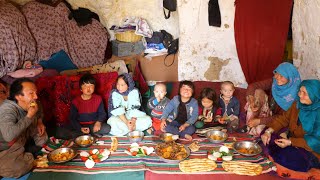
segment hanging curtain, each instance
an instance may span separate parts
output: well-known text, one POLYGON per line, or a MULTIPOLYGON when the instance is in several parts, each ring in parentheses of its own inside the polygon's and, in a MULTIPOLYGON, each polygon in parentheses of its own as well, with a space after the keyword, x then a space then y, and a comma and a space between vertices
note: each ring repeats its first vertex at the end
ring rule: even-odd
POLYGON ((237 51, 240 63, 248 84, 269 78, 271 78, 273 74, 273 70, 281 63, 284 53, 286 40, 289 27, 291 9, 293 4, 292 0, 236 0, 235 3, 235 38, 237 51))

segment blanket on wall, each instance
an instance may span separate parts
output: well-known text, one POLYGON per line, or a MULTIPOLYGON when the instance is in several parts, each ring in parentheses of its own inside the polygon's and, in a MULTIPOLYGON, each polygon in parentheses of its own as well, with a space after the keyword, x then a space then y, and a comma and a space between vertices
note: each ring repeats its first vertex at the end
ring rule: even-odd
POLYGON ((70 12, 66 5, 63 2, 54 7, 34 1, 32 1, 22 6, 22 12, 25 16, 27 20, 28 26, 36 41, 37 45, 37 50, 38 60, 42 59, 43 60, 49 59, 50 56, 62 49, 70 56, 74 64, 79 68, 88 67, 99 64, 103 64, 108 41, 108 34, 106 30, 99 21, 92 19, 92 23, 80 27, 74 19, 69 20, 68 16, 70 12))
MULTIPOLYGON (((38 91, 38 97, 44 109, 45 114, 44 115, 46 123, 50 123, 60 126, 68 123, 68 117, 70 112, 70 108, 72 100, 73 99, 81 94, 79 82, 81 75, 71 76, 67 76, 63 76, 41 77, 36 80, 36 84, 38 91)), ((101 96, 103 100, 105 107, 107 107, 108 97, 118 76, 117 72, 111 72, 109 73, 101 73, 93 75, 95 77, 96 81, 95 93, 101 96)))
POLYGON ((6 73, 15 71, 17 68, 21 68, 25 60, 29 60, 33 61, 36 54, 35 41, 28 29, 26 21, 22 13, 15 6, 8 2, 4 0, 0 0, 0 45, 0 77, 3 77, 6 73))

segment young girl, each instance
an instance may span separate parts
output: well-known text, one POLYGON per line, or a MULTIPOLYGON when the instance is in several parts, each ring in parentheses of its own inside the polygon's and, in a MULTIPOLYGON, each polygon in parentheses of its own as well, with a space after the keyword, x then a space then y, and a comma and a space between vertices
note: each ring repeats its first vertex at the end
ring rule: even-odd
POLYGON ((204 88, 201 92, 199 98, 199 115, 198 120, 195 124, 196 128, 200 129, 203 128, 214 126, 214 124, 213 120, 214 120, 217 108, 216 102, 217 100, 216 94, 214 90, 210 88, 204 88))
POLYGON ((179 94, 172 99, 165 108, 162 115, 161 120, 161 130, 174 134, 192 141, 191 135, 195 132, 195 128, 193 124, 196 122, 198 115, 198 104, 197 100, 193 98, 194 92, 194 84, 190 81, 181 81, 179 87, 179 94))
POLYGON ((112 90, 108 103, 108 108, 109 118, 107 122, 111 127, 110 134, 118 136, 122 136, 127 134, 129 132, 135 130, 143 131, 151 127, 152 123, 151 119, 146 113, 139 110, 141 105, 140 98, 140 94, 138 89, 134 88, 134 82, 132 78, 129 74, 126 73, 118 76, 116 83, 116 88, 112 90))

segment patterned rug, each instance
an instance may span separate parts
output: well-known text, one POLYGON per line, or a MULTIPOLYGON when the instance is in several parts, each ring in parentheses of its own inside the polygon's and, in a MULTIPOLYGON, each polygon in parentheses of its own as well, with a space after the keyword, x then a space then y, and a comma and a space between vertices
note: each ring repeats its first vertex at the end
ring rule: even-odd
MULTIPOLYGON (((153 152, 149 156, 141 157, 133 157, 128 155, 123 151, 129 148, 131 144, 127 137, 117 137, 119 141, 118 150, 110 155, 108 159, 102 162, 98 163, 91 169, 86 168, 83 161, 82 162, 79 155, 71 161, 61 164, 49 163, 49 168, 40 168, 34 169, 34 172, 70 172, 86 174, 113 173, 118 172, 140 171, 147 170, 155 173, 168 174, 185 174, 179 170, 179 164, 174 164, 163 161, 153 152)), ((246 161, 260 164, 263 168, 263 173, 267 173, 274 170, 275 166, 265 155, 261 154, 252 157, 248 157, 235 153, 233 157, 235 161, 246 161)), ((193 140, 199 141, 200 149, 199 151, 191 153, 188 159, 197 158, 207 158, 207 153, 215 148, 217 148, 224 144, 214 144, 210 142, 205 138, 196 138, 193 140)), ((110 148, 111 140, 109 136, 105 137, 99 138, 100 141, 104 141, 105 144, 101 145, 95 144, 88 148, 81 148, 74 146, 78 151, 96 149, 101 149, 110 148)), ((150 147, 154 147, 162 141, 156 136, 145 136, 140 145, 144 145, 150 147)), ((231 174, 225 171, 221 166, 222 162, 217 162, 218 167, 212 171, 198 173, 201 174, 231 174)), ((241 136, 234 137, 230 136, 225 143, 244 140, 254 140, 250 137, 246 136, 241 137, 241 136)), ((180 139, 176 142, 187 145, 191 143, 180 139)))

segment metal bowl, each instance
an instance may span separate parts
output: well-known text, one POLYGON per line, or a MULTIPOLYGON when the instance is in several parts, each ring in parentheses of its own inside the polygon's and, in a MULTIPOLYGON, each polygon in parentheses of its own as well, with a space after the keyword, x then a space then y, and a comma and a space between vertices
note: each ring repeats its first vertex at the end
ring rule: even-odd
POLYGON ((169 143, 165 143, 161 143, 156 146, 155 151, 156 155, 162 160, 168 163, 177 164, 181 161, 182 161, 188 158, 190 154, 190 150, 186 145, 178 144, 180 143, 171 142, 169 143), (161 156, 160 148, 158 148, 162 145, 166 144, 170 144, 171 143, 175 143, 176 144, 181 146, 181 145, 185 148, 187 155, 186 157, 180 160, 167 159, 161 156))
POLYGON ((213 130, 209 131, 205 134, 207 138, 208 138, 210 142, 215 143, 221 143, 225 141, 228 137, 227 133, 226 133, 222 131, 216 130, 213 130), (214 137, 218 138, 216 139, 212 138, 214 137))
POLYGON ((95 139, 95 138, 90 135, 81 135, 83 136, 78 136, 74 141, 78 146, 83 147, 88 147, 92 145, 94 143, 95 139))
POLYGON ((144 133, 140 131, 131 131, 133 132, 129 132, 127 135, 127 138, 128 136, 130 142, 132 143, 134 142, 138 142, 142 141, 144 137, 144 133))
POLYGON ((59 148, 53 151, 48 154, 48 159, 50 162, 57 163, 62 163, 67 162, 71 160, 77 156, 77 154, 75 150, 74 149, 65 147, 66 148, 59 148))
POLYGON ((234 150, 238 153, 245 156, 254 156, 261 153, 262 152, 262 148, 257 144, 253 142, 249 141, 237 141, 239 142, 235 142, 233 145, 234 150))
POLYGON ((162 141, 166 142, 170 142, 175 141, 180 137, 177 135, 174 135, 170 133, 162 133, 164 134, 160 134, 159 137, 162 141), (177 138, 175 137, 177 136, 177 138))

